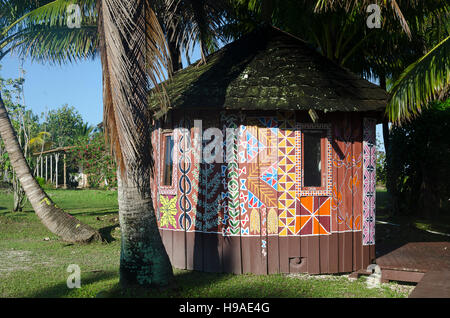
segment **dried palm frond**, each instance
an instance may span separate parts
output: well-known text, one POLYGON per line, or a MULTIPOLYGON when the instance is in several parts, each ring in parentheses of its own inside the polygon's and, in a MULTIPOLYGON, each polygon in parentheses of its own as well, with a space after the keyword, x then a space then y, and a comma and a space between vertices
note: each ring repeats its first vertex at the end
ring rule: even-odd
POLYGON ((189 52, 191 52, 196 44, 200 45, 200 50, 202 62, 204 62, 207 55, 219 48, 220 28, 226 24, 225 13, 229 2, 222 0, 160 0, 155 2, 156 9, 157 7, 159 20, 163 27, 168 41, 174 42, 177 48, 185 52, 187 59, 189 52))
MULTIPOLYGON (((170 67, 164 35, 154 14, 151 9, 147 0, 122 1, 116 0, 101 0, 98 7, 99 21, 100 49, 103 69, 104 117, 105 131, 118 162, 123 177, 130 177, 143 188, 148 187, 149 177, 138 173, 132 176, 123 176, 125 171, 139 171, 138 167, 147 167, 151 164, 150 116, 147 104, 147 95, 149 87, 149 81, 158 89, 165 89, 159 85, 158 81, 165 78, 164 70, 170 67)), ((161 99, 162 107, 166 107, 168 102, 164 92, 161 99)))

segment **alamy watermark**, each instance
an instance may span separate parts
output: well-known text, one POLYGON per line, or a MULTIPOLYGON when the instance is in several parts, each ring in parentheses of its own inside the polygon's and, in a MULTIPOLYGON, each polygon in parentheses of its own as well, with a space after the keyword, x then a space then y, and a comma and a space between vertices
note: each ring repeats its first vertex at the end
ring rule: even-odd
POLYGON ((82 17, 81 14, 81 9, 79 5, 75 4, 71 4, 67 6, 66 15, 67 13, 67 24, 68 28, 81 28, 82 17))
POLYGON ((81 288, 81 272, 80 267, 76 264, 70 264, 67 268, 67 273, 71 273, 68 277, 66 283, 68 288, 70 289, 77 288, 81 288))
POLYGON ((367 13, 371 13, 368 17, 366 21, 366 23, 367 27, 371 29, 376 28, 381 28, 381 9, 379 5, 375 4, 370 4, 369 6, 368 4, 366 11, 367 13))
MULTIPOLYGON (((82 20, 81 9, 78 4, 69 4, 66 11, 67 17, 67 24, 68 28, 80 28, 82 20)), ((371 14, 366 18, 366 23, 367 27, 371 29, 376 28, 381 28, 381 7, 377 4, 371 4, 366 7, 366 12, 371 14)))
MULTIPOLYGON (((185 128, 175 128, 172 135, 173 141, 173 147, 168 155, 164 154, 165 158, 165 162, 177 163, 189 161, 196 163, 205 163, 209 164, 216 163, 231 163, 235 162, 246 163, 254 162, 265 163, 272 163, 277 161, 277 147, 263 146, 257 138, 250 135, 244 135, 245 126, 240 126, 236 128, 227 128, 221 129, 212 127, 203 130, 202 125, 202 120, 194 120, 193 137, 189 129, 185 128), (180 155, 188 153, 192 154, 188 160, 186 155, 180 155)), ((277 140, 277 133, 268 128, 266 138, 273 140, 277 140)), ((162 141, 166 140, 162 137, 162 141)), ((166 143, 165 147, 169 146, 166 143)))

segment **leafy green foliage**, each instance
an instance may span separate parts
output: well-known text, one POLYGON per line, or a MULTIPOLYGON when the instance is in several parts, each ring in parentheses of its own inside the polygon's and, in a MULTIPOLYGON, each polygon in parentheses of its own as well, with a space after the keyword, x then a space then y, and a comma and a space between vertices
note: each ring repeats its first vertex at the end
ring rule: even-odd
POLYGON ((40 1, 23 0, 19 1, 0 1, 0 11, 4 19, 0 20, 0 59, 12 50, 24 57, 29 56, 33 59, 43 62, 58 63, 72 62, 94 57, 98 55, 97 16, 95 8, 96 0, 79 0, 75 3, 80 6, 82 16, 80 28, 67 28, 68 14, 67 7, 75 2, 71 0, 44 0, 40 1))
POLYGON ((398 208, 401 213, 408 214, 415 214, 427 216, 432 216, 439 212, 450 212, 450 165, 450 140, 448 136, 450 129, 450 99, 442 103, 433 103, 428 110, 423 112, 421 116, 401 126, 393 126, 390 136, 390 154, 387 164, 390 172, 387 181, 394 191, 392 191, 398 203, 398 208))
MULTIPOLYGON (((23 148, 23 153, 31 168, 33 168, 31 157, 30 144, 30 138, 33 138, 39 131, 38 117, 29 109, 23 103, 24 98, 23 91, 24 78, 20 77, 16 79, 5 79, 0 76, 0 89, 3 102, 8 112, 12 126, 16 133, 19 144, 23 148)), ((22 210, 26 199, 25 194, 17 177, 3 141, 0 138, 0 178, 10 183, 12 189, 14 193, 14 211, 18 211, 22 210)), ((24 70, 20 69, 22 75, 26 73, 24 70)))
POLYGON ((428 105, 430 101, 435 100, 438 94, 444 90, 450 83, 450 36, 449 36, 441 42, 429 52, 412 64, 404 71, 391 90, 392 96, 388 109, 388 112, 390 120, 400 122, 401 120, 410 119, 420 113, 422 109, 428 105))
POLYGON ((83 121, 82 117, 75 107, 66 104, 58 108, 59 109, 49 111, 46 119, 43 125, 45 129, 50 135, 54 147, 65 147, 74 145, 78 139, 87 137, 92 132, 93 128, 83 121))
POLYGON ((91 136, 87 136, 79 140, 75 147, 69 150, 67 160, 69 165, 82 167, 83 173, 87 175, 89 187, 94 188, 98 188, 102 187, 107 188, 116 188, 117 186, 116 166, 115 161, 105 143, 104 134, 101 132, 96 132, 91 136))
POLYGON ((384 185, 386 184, 386 166, 385 168, 386 157, 384 152, 378 151, 377 153, 376 172, 377 184, 384 185))

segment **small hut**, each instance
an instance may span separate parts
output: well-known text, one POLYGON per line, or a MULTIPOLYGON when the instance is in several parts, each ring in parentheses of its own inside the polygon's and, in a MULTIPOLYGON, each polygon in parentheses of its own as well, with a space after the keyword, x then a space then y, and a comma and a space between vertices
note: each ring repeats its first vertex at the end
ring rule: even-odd
POLYGON ((259 29, 224 47, 208 57, 206 64, 190 66, 178 72, 165 85, 172 106, 164 113, 157 111, 159 101, 156 90, 149 98, 150 107, 155 110, 156 129, 151 133, 155 166, 152 182, 155 209, 161 236, 173 265, 178 268, 211 272, 254 273, 258 274, 303 272, 312 274, 350 272, 367 268, 375 259, 375 125, 381 120, 388 97, 385 91, 323 57, 303 41, 277 29, 271 27, 259 29))

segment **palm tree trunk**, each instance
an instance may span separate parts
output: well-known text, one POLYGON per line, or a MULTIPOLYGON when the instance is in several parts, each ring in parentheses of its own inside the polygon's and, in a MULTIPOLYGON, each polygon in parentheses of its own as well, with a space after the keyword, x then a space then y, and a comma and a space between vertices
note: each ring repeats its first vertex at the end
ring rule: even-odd
POLYGON ((173 275, 171 264, 160 235, 152 202, 150 181, 152 164, 150 131, 152 121, 147 102, 148 92, 148 71, 156 68, 150 59, 156 55, 149 51, 149 41, 156 42, 158 36, 164 42, 164 36, 158 28, 156 17, 149 20, 150 12, 149 0, 133 0, 123 1, 103 0, 98 3, 100 46, 103 78, 104 114, 105 131, 111 143, 119 168, 117 173, 119 213, 121 232, 120 285, 125 288, 136 286, 153 286, 167 285, 173 275))
POLYGON ((0 135, 5 145, 6 150, 9 154, 10 160, 18 179, 22 185, 24 191, 35 212, 43 224, 53 233, 62 238, 62 240, 70 242, 89 242, 101 238, 99 232, 82 223, 56 206, 42 189, 34 178, 17 139, 15 132, 11 124, 6 108, 0 94, 0 135))
POLYGON ((161 239, 152 202, 150 187, 143 192, 141 187, 132 181, 132 178, 128 177, 125 183, 119 171, 118 176, 118 189, 119 219, 121 231, 120 283, 122 287, 127 288, 134 286, 167 285, 173 275, 172 269, 169 258, 161 239))

